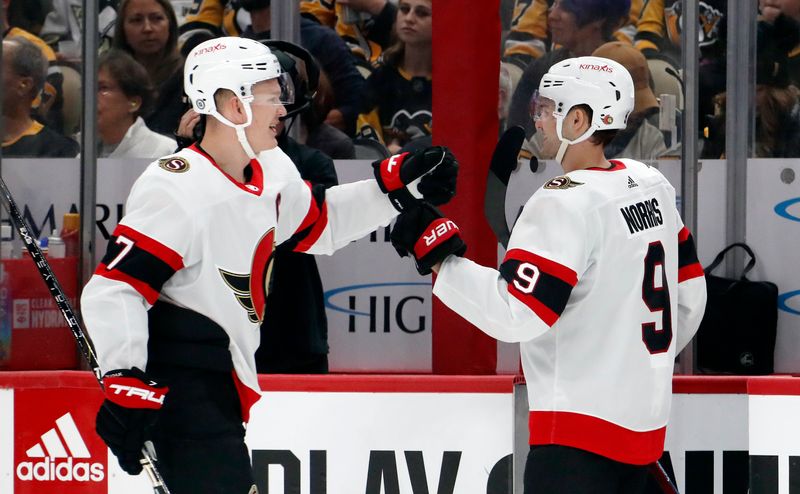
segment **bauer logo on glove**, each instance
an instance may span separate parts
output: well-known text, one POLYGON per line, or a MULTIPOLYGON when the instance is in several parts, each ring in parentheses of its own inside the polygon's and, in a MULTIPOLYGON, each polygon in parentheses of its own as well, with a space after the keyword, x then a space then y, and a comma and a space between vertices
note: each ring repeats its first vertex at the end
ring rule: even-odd
POLYGON ((442 261, 451 254, 462 256, 466 250, 466 245, 460 237, 458 226, 451 220, 445 217, 433 206, 425 202, 419 202, 417 207, 408 210, 399 216, 391 232, 390 238, 393 245, 401 256, 413 255, 418 272, 422 275, 431 274, 433 266, 442 261))

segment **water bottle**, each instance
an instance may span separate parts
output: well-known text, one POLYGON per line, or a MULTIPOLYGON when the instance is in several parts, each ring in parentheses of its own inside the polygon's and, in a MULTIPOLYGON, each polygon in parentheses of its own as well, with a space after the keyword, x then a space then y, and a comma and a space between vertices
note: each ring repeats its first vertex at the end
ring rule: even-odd
POLYGON ((48 257, 53 258, 64 258, 66 255, 66 246, 64 241, 59 235, 58 230, 54 229, 51 236, 48 237, 48 257))

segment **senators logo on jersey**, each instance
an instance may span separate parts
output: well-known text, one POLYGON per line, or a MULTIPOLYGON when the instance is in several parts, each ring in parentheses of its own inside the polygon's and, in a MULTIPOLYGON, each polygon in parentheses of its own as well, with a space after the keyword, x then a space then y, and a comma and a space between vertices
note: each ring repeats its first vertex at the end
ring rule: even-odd
POLYGON ((555 189, 564 190, 582 185, 583 183, 571 180, 568 176, 560 176, 552 179, 546 183, 543 187, 545 189, 555 189))
POLYGON ((264 320, 265 303, 270 287, 275 247, 275 231, 272 227, 259 241, 254 252, 250 273, 243 274, 235 273, 219 268, 218 269, 225 283, 232 290, 237 301, 247 312, 249 321, 259 324, 264 320))

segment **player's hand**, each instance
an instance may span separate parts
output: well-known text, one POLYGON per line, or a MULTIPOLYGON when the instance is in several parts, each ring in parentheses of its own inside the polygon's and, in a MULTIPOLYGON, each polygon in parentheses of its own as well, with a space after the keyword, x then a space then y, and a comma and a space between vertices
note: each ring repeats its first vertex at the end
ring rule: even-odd
POLYGON ((434 266, 440 263, 451 254, 463 256, 466 250, 466 245, 461 238, 458 226, 451 220, 445 217, 433 206, 425 202, 420 202, 418 206, 410 209, 400 215, 391 231, 390 237, 393 246, 402 257, 411 254, 415 259, 418 272, 422 275, 430 274, 434 266))
POLYGON ((458 163, 455 157, 447 147, 441 146, 433 146, 411 153, 402 153, 373 163, 375 177, 382 191, 387 194, 395 207, 401 212, 416 205, 415 199, 425 199, 438 206, 447 202, 455 195, 458 170, 458 163))
POLYGON ((102 380, 104 388, 105 399, 96 416, 96 430, 117 458, 121 468, 131 475, 136 475, 142 471, 140 460, 144 444, 150 437, 150 431, 158 417, 158 411, 163 405, 168 388, 150 380, 139 368, 117 370, 106 373, 102 380))

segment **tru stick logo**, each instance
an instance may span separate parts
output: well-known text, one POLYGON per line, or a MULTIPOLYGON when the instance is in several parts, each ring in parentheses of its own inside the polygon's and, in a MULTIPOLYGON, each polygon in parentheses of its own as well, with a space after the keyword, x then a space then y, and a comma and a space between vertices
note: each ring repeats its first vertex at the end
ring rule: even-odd
POLYGON ((17 479, 23 481, 74 481, 84 483, 102 482, 105 478, 105 468, 103 463, 94 462, 85 442, 78 429, 72 415, 68 412, 55 420, 54 427, 41 434, 40 440, 25 451, 26 459, 18 463, 15 471, 17 479))

